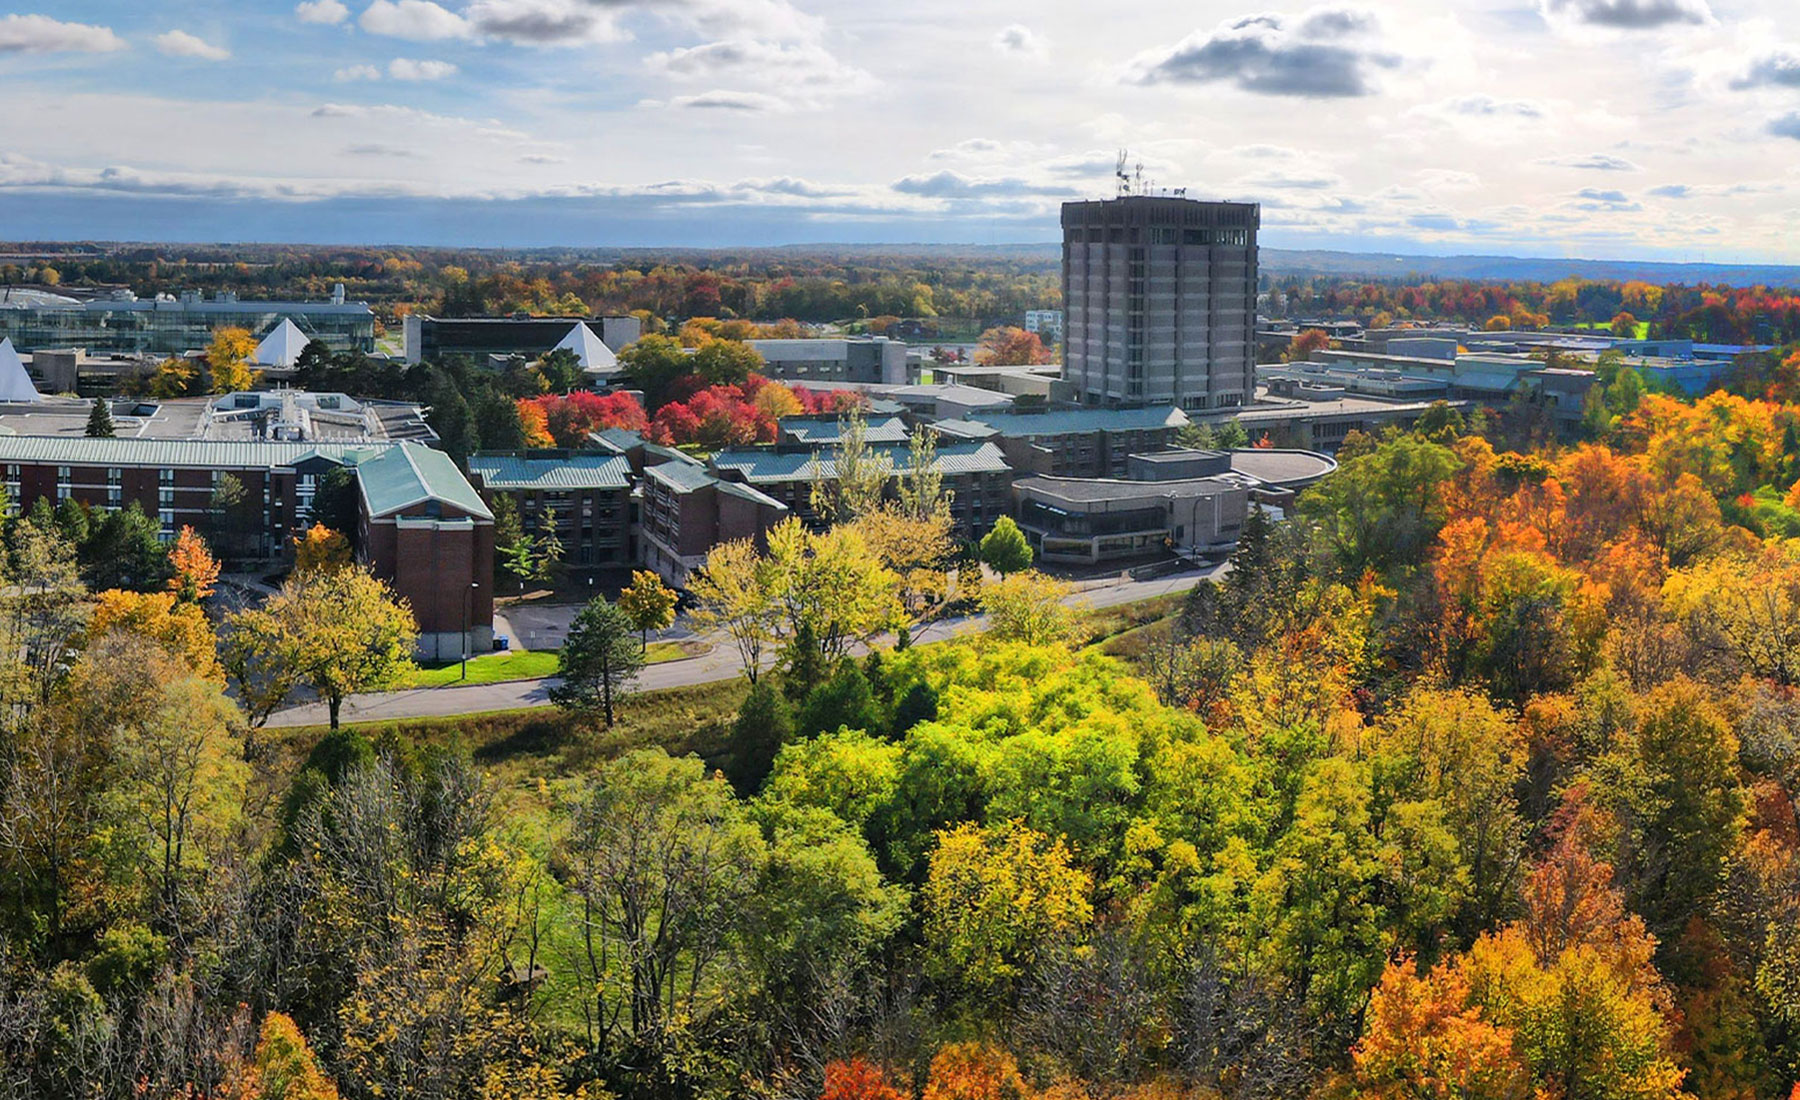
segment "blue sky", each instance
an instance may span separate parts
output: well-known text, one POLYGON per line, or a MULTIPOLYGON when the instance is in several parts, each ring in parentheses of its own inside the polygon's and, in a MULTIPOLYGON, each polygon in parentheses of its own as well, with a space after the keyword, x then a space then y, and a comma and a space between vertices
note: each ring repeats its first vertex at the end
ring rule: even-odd
POLYGON ((1114 154, 1126 147, 1156 185, 1264 203, 1264 242, 1281 247, 1800 263, 1800 29, 1785 0, 1354 0, 1315 6, 1212 0, 1131 3, 818 0, 140 0, 0 0, 0 237, 14 239, 255 240, 409 244, 722 246, 814 242, 1007 242, 1055 240, 1058 203, 1111 193, 1114 154))

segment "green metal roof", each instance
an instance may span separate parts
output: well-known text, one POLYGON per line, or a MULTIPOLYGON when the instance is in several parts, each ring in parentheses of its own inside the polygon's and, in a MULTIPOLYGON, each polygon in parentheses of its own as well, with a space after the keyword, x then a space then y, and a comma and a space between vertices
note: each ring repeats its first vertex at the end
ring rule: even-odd
MULTIPOLYGON (((819 475, 827 479, 835 477, 835 460, 829 455, 810 452, 755 449, 723 450, 712 457, 712 465, 717 470, 739 473, 750 483, 775 483, 813 480, 817 461, 819 475)), ((937 447, 935 468, 940 474, 953 475, 1006 472, 1009 468, 1000 449, 992 443, 958 443, 937 447)), ((872 447, 871 452, 888 455, 896 472, 904 470, 909 460, 908 447, 872 447)))
POLYGON ((646 454, 694 465, 703 465, 698 459, 678 449, 649 442, 638 432, 627 429, 612 428, 591 432, 588 438, 602 449, 622 455, 640 447, 646 454))
POLYGON ((594 489, 621 490, 629 487, 630 464, 619 455, 577 452, 561 456, 546 456, 503 454, 477 454, 469 457, 469 473, 480 479, 485 489, 549 491, 594 489))
MULTIPOLYGON (((842 422, 837 416, 825 417, 818 416, 800 417, 783 418, 778 425, 781 432, 800 443, 816 445, 837 443, 841 439, 840 428, 842 422)), ((870 443, 894 443, 907 441, 909 433, 904 421, 896 416, 884 419, 867 421, 865 427, 865 440, 870 443)))
POLYGON ((398 444, 355 461, 361 491, 370 516, 379 517, 395 513, 422 501, 439 500, 478 518, 492 519, 492 514, 466 478, 447 455, 417 444, 398 444))
POLYGON ((354 463, 358 458, 400 445, 392 443, 338 443, 235 440, 164 440, 127 437, 93 438, 82 436, 8 435, 0 438, 0 461, 89 466, 146 466, 180 468, 231 469, 287 467, 314 456, 342 463, 354 463))
POLYGON ((681 463, 670 462, 645 468, 646 476, 666 483, 677 490, 684 492, 702 488, 719 480, 702 467, 681 463))
POLYGON ((970 412, 966 420, 992 427, 1004 435, 1015 437, 1070 434, 1080 432, 1145 430, 1182 427, 1190 422, 1186 414, 1172 406, 1127 409, 1088 408, 1051 410, 1040 413, 989 413, 984 411, 970 412))

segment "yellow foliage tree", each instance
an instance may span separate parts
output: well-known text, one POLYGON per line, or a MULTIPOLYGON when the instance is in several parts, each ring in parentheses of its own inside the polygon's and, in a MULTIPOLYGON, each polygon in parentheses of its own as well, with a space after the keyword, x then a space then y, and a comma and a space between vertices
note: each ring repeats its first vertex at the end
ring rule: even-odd
POLYGON ((211 342, 205 352, 205 359, 211 378, 210 392, 222 394, 249 390, 255 385, 259 374, 250 368, 249 359, 257 350, 258 342, 246 328, 227 326, 215 330, 211 342))
POLYGON ((982 609, 989 618, 987 636, 997 641, 1021 642, 1030 645, 1055 645, 1067 642, 1076 628, 1074 612, 1062 602, 1072 590, 1069 585, 1033 570, 1026 570, 984 584, 979 597, 982 609))
POLYGON ((983 996, 1004 992, 1042 954, 1079 933, 1092 919, 1089 876, 1075 865, 1063 842, 1015 823, 988 828, 969 823, 938 834, 922 896, 930 968, 941 977, 983 996))
POLYGON ((314 524, 303 533, 292 540, 295 550, 294 575, 305 575, 333 571, 352 565, 353 559, 348 541, 341 533, 321 524, 314 524))
POLYGON ((89 640, 97 640, 114 631, 124 631, 154 641, 172 656, 182 661, 203 679, 223 685, 224 675, 217 658, 215 633, 204 612, 197 604, 179 600, 174 592, 141 593, 123 590, 107 590, 98 594, 88 629, 89 640))

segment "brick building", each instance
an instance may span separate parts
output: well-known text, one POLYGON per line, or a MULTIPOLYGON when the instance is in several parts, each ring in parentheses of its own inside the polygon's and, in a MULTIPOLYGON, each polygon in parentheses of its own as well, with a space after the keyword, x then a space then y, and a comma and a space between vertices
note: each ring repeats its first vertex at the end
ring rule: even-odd
POLYGON ((687 585, 691 573, 702 565, 709 551, 719 543, 748 539, 765 548, 767 531, 789 515, 788 506, 755 488, 723 479, 690 462, 671 461, 645 468, 640 505, 640 550, 643 563, 674 585, 687 585))
POLYGON ((72 499, 97 509, 120 509, 134 503, 159 520, 164 537, 171 539, 181 526, 192 526, 214 538, 242 532, 245 556, 271 563, 290 558, 292 536, 305 526, 315 492, 327 472, 340 466, 355 469, 359 496, 359 552, 374 572, 410 602, 421 631, 420 655, 430 660, 457 657, 467 643, 473 653, 491 647, 493 543, 492 513, 447 456, 418 444, 289 442, 26 436, 0 436, 0 471, 12 508, 28 511, 40 498, 54 505, 72 499), (228 477, 242 487, 241 499, 232 509, 222 506, 220 490, 228 477))
MULTIPOLYGON (((978 538, 1011 509, 1012 470, 999 447, 989 442, 945 442, 937 446, 935 468, 942 476, 944 489, 951 493, 951 512, 955 534, 966 539, 978 538)), ((760 447, 731 449, 718 452, 711 458, 711 471, 716 476, 748 485, 782 503, 791 512, 810 524, 819 525, 810 500, 815 483, 835 480, 835 462, 830 452, 760 447)), ((871 445, 873 454, 885 455, 897 476, 906 469, 911 457, 908 445, 871 445)))
POLYGON ((548 517, 554 516, 555 532, 564 549, 564 565, 582 571, 627 567, 637 559, 632 535, 633 519, 630 461, 622 455, 561 450, 538 450, 514 453, 481 453, 469 457, 469 476, 490 509, 498 496, 510 496, 526 533, 540 533, 548 517))

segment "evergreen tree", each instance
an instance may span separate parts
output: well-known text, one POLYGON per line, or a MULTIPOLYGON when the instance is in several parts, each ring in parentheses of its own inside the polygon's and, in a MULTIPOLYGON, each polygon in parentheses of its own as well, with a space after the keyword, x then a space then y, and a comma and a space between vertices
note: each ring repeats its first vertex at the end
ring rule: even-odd
POLYGON ((113 438, 116 433, 109 406, 102 398, 95 397, 85 429, 85 436, 91 438, 113 438))
POLYGON ((760 790, 782 745, 792 738, 794 731, 794 714, 785 697, 766 678, 751 688, 741 707, 730 737, 731 760, 726 772, 728 778, 741 795, 748 797, 760 790))
POLYGON ((558 706, 582 714, 600 713, 609 728, 614 722, 616 704, 629 690, 643 666, 643 655, 635 641, 631 623, 623 613, 603 597, 597 597, 577 615, 559 659, 558 675, 563 682, 550 690, 550 699, 558 706))
POLYGON ((920 723, 935 720, 938 714, 938 695, 928 682, 920 681, 911 686, 900 698, 894 709, 891 731, 896 740, 901 738, 911 729, 920 723))
POLYGON ((799 736, 808 737, 837 730, 842 727, 877 733, 888 727, 867 677, 853 662, 845 661, 833 677, 813 690, 798 709, 794 728, 799 736))
POLYGON ((810 622, 802 621, 783 649, 781 660, 783 686, 790 700, 798 702, 804 699, 825 680, 827 673, 826 660, 816 634, 810 622))

